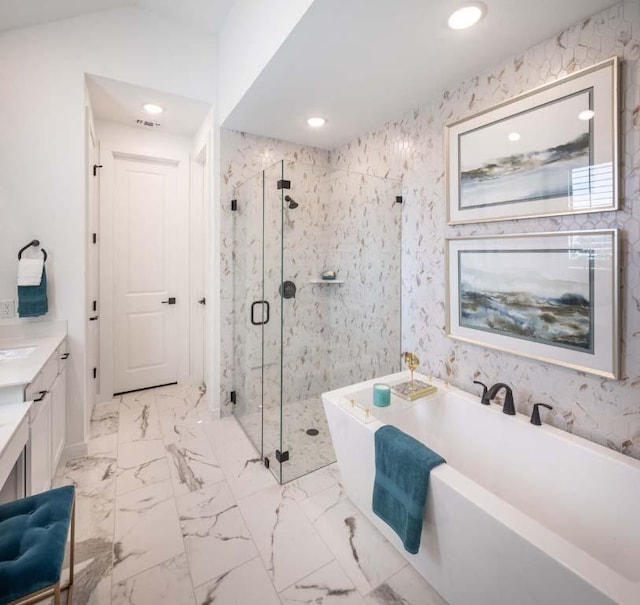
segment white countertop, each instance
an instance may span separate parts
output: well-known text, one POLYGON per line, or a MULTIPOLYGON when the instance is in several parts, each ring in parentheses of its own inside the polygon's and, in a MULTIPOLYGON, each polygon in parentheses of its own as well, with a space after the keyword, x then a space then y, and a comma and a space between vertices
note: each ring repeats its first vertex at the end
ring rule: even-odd
POLYGON ((37 347, 34 351, 25 358, 0 361, 0 388, 27 385, 33 380, 66 336, 66 322, 38 322, 40 323, 26 324, 21 330, 14 326, 0 326, 0 349, 5 349, 23 347, 37 347))

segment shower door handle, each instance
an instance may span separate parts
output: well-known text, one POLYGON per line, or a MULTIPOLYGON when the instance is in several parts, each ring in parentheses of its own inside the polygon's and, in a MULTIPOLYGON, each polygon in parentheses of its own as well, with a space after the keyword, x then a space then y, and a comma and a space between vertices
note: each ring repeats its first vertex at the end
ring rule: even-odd
POLYGON ((264 300, 259 300, 253 302, 251 306, 251 321, 252 325, 264 325, 268 323, 270 318, 270 306, 268 301, 264 300), (257 305, 262 305, 262 321, 255 321, 255 309, 257 305), (265 308, 266 310, 266 317, 265 314, 265 308))

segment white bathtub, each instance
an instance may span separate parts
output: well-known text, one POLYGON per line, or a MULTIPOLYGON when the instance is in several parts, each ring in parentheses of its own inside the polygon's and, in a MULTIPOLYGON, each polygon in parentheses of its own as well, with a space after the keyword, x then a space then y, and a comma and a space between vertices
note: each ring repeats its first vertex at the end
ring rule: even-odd
POLYGON ((400 373, 323 394, 324 407, 347 495, 423 576, 451 605, 588 605, 617 603, 640 604, 640 462, 547 425, 533 426, 525 415, 507 416, 497 404, 482 406, 477 397, 435 381, 439 393, 411 404, 394 396, 390 408, 371 407, 371 386, 375 382, 401 382, 409 373, 400 373), (375 471, 374 432, 384 424, 393 424, 441 454, 448 462, 432 470, 419 554, 407 554, 395 533, 370 510, 375 471), (377 420, 366 424, 339 403, 345 398, 370 406, 377 420))

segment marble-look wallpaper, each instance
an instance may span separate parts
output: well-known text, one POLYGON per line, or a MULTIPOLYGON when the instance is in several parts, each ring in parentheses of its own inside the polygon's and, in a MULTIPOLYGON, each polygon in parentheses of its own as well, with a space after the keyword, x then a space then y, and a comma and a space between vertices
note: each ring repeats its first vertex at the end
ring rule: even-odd
POLYGON ((640 2, 633 0, 615 6, 445 92, 438 98, 331 153, 331 164, 337 168, 403 179, 404 198, 402 267, 403 273, 403 346, 418 353, 423 371, 445 379, 466 390, 474 392, 473 378, 490 382, 504 381, 513 385, 518 411, 530 414, 532 403, 544 400, 554 406, 553 412, 543 416, 546 422, 640 459, 640 2), (443 125, 484 109, 520 93, 615 55, 622 59, 622 177, 625 194, 624 207, 621 211, 573 216, 500 222, 454 227, 446 225, 443 125), (445 238, 459 236, 604 228, 621 228, 623 274, 621 294, 622 380, 615 381, 448 339, 445 333, 445 238))

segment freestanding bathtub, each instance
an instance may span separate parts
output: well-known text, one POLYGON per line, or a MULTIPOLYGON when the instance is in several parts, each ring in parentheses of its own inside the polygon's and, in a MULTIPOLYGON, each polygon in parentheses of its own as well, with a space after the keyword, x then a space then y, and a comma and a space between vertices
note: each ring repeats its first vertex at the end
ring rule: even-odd
POLYGON ((534 426, 525 415, 505 416, 500 405, 480 405, 479 398, 434 380, 439 392, 411 404, 393 395, 389 408, 374 408, 371 404, 373 382, 400 382, 407 379, 409 373, 399 373, 323 394, 323 402, 346 494, 439 593, 452 605, 551 605, 640 604, 640 462, 550 426, 534 426), (441 454, 448 462, 432 470, 419 552, 415 556, 406 553, 394 532, 372 512, 371 503, 375 472, 374 433, 382 424, 393 424, 441 454), (347 404, 346 399, 371 408, 375 421, 347 404))

